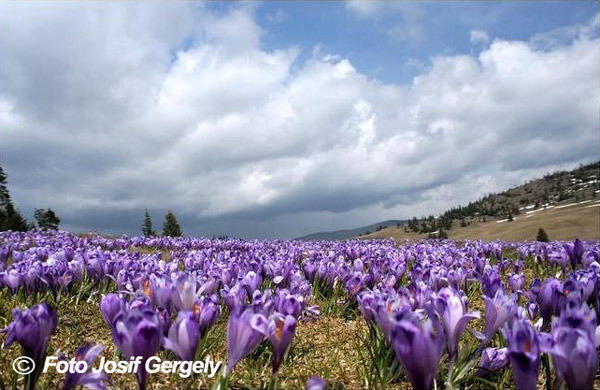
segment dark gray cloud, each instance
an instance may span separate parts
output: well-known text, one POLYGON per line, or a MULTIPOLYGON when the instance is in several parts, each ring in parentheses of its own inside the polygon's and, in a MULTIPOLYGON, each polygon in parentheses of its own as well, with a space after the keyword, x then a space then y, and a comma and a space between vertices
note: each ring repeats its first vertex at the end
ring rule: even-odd
MULTIPOLYGON (((408 85, 384 84, 366 77, 346 59, 316 49, 308 60, 299 62, 299 51, 294 45, 267 52, 260 44, 264 31, 256 22, 253 5, 244 4, 216 13, 199 4, 175 3, 65 3, 32 7, 16 3, 0 3, 0 153, 13 196, 22 210, 30 216, 34 207, 51 207, 59 213, 66 229, 138 233, 144 208, 150 209, 159 230, 166 210, 174 210, 188 234, 223 234, 246 237, 292 237, 313 231, 351 227, 384 219, 430 214, 558 168, 566 168, 598 157, 599 47, 590 32, 595 23, 537 35, 530 42, 476 39, 484 48, 479 55, 439 55, 408 85)), ((422 16, 419 7, 396 10, 417 23, 422 16)), ((381 10, 362 8, 354 11, 368 15, 381 10)))

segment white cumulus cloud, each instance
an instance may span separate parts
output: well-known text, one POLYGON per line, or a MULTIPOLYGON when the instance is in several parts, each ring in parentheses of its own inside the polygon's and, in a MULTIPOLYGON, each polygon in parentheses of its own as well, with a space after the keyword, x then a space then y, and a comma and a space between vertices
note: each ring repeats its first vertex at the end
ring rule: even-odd
MULTIPOLYGON (((218 13, 196 3, 136 3, 79 4, 71 3, 26 8, 17 2, 0 4, 0 67, 4 77, 0 92, 1 162, 9 174, 12 195, 27 214, 35 207, 53 207, 69 228, 136 232, 144 207, 158 213, 173 208, 190 233, 293 237, 310 231, 359 225, 383 219, 432 213, 556 168, 566 167, 597 156, 599 46, 589 35, 576 35, 566 44, 542 50, 529 42, 497 39, 477 55, 439 55, 408 85, 384 83, 368 78, 345 57, 317 50, 307 60, 299 61, 300 50, 293 44, 268 51, 260 45, 265 31, 257 23, 253 8, 243 4, 218 13)), ((476 33, 475 41, 482 42, 484 35, 476 33)), ((349 7, 371 7, 363 3, 349 7)))

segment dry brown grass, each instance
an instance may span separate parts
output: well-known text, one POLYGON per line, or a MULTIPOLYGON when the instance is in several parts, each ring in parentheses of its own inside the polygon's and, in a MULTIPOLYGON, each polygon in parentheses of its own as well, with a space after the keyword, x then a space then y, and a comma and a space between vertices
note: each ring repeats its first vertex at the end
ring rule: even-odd
MULTIPOLYGON (((543 228, 551 240, 570 240, 577 238, 600 241, 600 208, 595 201, 559 209, 554 208, 536 212, 527 216, 523 214, 516 216, 512 222, 497 223, 497 220, 489 220, 485 222, 474 222, 466 227, 461 227, 455 222, 453 228, 447 232, 450 239, 481 239, 487 241, 497 240, 512 241, 535 240, 539 227, 543 228)), ((407 240, 417 240, 427 238, 426 234, 407 233, 400 227, 391 227, 359 238, 386 238, 391 237, 398 241, 407 240)))
MULTIPOLYGON (((365 331, 366 327, 362 318, 347 320, 341 318, 321 316, 318 320, 299 323, 292 347, 287 360, 280 369, 277 388, 299 389, 304 387, 311 376, 318 375, 342 384, 348 389, 365 387, 361 379, 361 363, 353 339, 356 333, 365 331)), ((73 357, 75 349, 84 342, 99 343, 106 347, 102 354, 107 360, 121 360, 112 340, 110 331, 104 321, 98 308, 98 302, 90 300, 76 304, 66 301, 54 306, 58 311, 58 324, 56 332, 51 339, 47 355, 56 355, 60 350, 69 358, 73 357)), ((250 356, 238 363, 229 382, 231 388, 267 388, 271 379, 270 353, 266 352, 254 358, 250 356)), ((216 378, 209 378, 204 375, 196 375, 189 378, 181 378, 177 375, 160 373, 150 375, 148 390, 169 388, 188 389, 204 389, 213 387, 216 378)), ((20 349, 16 345, 6 350, 0 350, 0 369, 9 368, 4 372, 0 372, 0 379, 7 388, 23 388, 23 378, 10 370, 12 360, 21 355, 20 349)), ((210 332, 218 341, 207 354, 214 361, 226 361, 226 318, 222 318, 210 332)), ((134 374, 110 374, 111 389, 135 389, 137 386, 134 374)), ((37 386, 41 389, 59 389, 65 377, 51 369, 48 373, 41 375, 37 386)), ((178 360, 175 356, 171 356, 163 351, 158 355, 164 360, 178 360)), ((9 318, 0 319, 0 329, 8 324, 9 318)), ((7 312, 14 306, 11 304, 7 312)), ((99 364, 95 361, 93 367, 99 364)))

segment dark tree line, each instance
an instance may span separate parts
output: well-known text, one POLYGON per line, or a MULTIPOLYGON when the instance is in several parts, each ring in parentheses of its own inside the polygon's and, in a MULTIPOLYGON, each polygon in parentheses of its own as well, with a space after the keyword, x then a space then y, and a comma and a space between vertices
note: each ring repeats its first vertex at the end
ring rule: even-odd
MULTIPOLYGON (((0 231, 10 230, 15 231, 26 231, 37 226, 33 223, 28 223, 17 208, 13 204, 7 185, 7 176, 0 165, 0 231)), ((51 230, 57 230, 60 223, 60 219, 54 211, 49 209, 35 209, 34 215, 37 225, 40 229, 51 230)))
POLYGON ((45 230, 58 230, 58 228, 60 223, 60 219, 53 210, 49 209, 35 209, 34 216, 37 222, 39 228, 45 230))
POLYGON ((26 231, 28 228, 27 222, 20 213, 14 206, 7 187, 7 177, 0 165, 0 230, 26 231))
MULTIPOLYGON (((61 221, 58 215, 50 208, 34 210, 34 216, 36 223, 28 223, 13 203, 7 185, 7 176, 0 165, 0 231, 10 230, 15 231, 26 231, 30 229, 37 228, 44 230, 58 230, 61 221)), ((183 231, 177 219, 172 211, 168 211, 164 219, 162 234, 164 236, 178 237, 183 235, 183 231)), ((142 226, 142 232, 144 236, 158 236, 157 232, 153 228, 152 221, 148 211, 146 208, 142 226)))
POLYGON ((489 218, 506 219, 513 222, 514 217, 520 214, 519 206, 530 206, 537 209, 551 202, 559 202, 571 199, 576 202, 586 199, 595 190, 600 189, 600 182, 590 185, 586 181, 600 178, 600 161, 580 166, 572 171, 560 171, 546 174, 543 178, 532 180, 522 185, 497 194, 489 194, 467 204, 451 208, 437 218, 432 216, 410 219, 405 225, 404 230, 424 234, 451 230, 454 222, 458 222, 461 227, 467 227, 474 219, 484 222, 489 218), (586 185, 584 192, 582 189, 582 185, 586 185), (576 180, 575 185, 572 180, 576 180))
POLYGON ((432 215, 418 219, 414 217, 405 224, 405 230, 414 232, 419 233, 430 233, 438 231, 441 232, 445 230, 449 230, 452 228, 453 222, 452 218, 450 218, 444 215, 438 218, 436 218, 432 215))
POLYGON ((518 206, 507 202, 497 200, 494 195, 489 195, 475 202, 471 202, 466 206, 453 207, 437 218, 432 215, 418 219, 414 216, 407 224, 407 230, 418 233, 428 233, 443 230, 451 230, 453 226, 453 222, 456 220, 460 221, 460 226, 464 227, 468 225, 467 219, 478 218, 485 223, 487 217, 494 217, 512 219, 513 216, 519 214, 519 210, 518 206))
MULTIPOLYGON (((173 212, 169 210, 165 216, 165 220, 163 224, 163 230, 162 235, 164 236, 179 237, 183 235, 182 229, 173 212)), ((144 236, 149 237, 158 235, 156 231, 153 228, 152 221, 149 213, 146 208, 144 218, 142 224, 142 232, 144 236)))

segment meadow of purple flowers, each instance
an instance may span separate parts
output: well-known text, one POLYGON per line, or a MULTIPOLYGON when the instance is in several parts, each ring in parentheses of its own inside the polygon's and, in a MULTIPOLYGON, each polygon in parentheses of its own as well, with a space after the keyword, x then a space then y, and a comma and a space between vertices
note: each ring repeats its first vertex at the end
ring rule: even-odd
POLYGON ((215 240, 190 238, 77 236, 64 232, 0 232, 0 320, 2 352, 0 359, 0 388, 130 388, 262 387, 272 388, 305 386, 310 389, 349 387, 384 388, 495 388, 514 387, 519 389, 550 388, 591 389, 598 386, 598 350, 600 335, 597 319, 600 314, 600 245, 593 242, 520 243, 436 240, 399 244, 389 240, 331 242, 215 240), (225 363, 220 374, 211 380, 164 378, 159 381, 143 369, 129 375, 131 383, 105 373, 84 372, 50 376, 39 369, 47 355, 54 352, 62 359, 74 358, 91 363, 108 351, 123 361, 139 355, 143 362, 155 355, 186 361, 202 359, 207 354, 217 355, 222 341, 225 363), (357 347, 351 357, 359 368, 356 381, 344 384, 344 378, 329 377, 330 369, 316 365, 308 373, 299 362, 303 349, 297 335, 304 326, 313 330, 316 338, 321 323, 334 316, 344 323, 360 323, 335 343, 352 343, 357 347), (10 370, 12 359, 21 354, 35 360, 37 369, 22 378, 10 370), (70 351, 55 334, 61 330, 80 347, 70 351), (85 310, 90 305, 103 320, 97 329, 85 310), (236 373, 247 359, 256 363, 236 373), (85 334, 99 337, 76 339, 83 328, 85 334), (257 384, 252 377, 267 378, 257 384))

